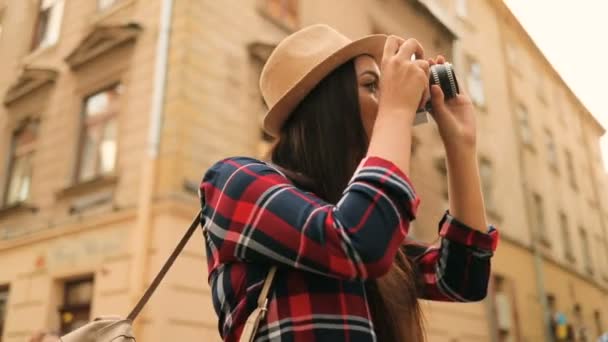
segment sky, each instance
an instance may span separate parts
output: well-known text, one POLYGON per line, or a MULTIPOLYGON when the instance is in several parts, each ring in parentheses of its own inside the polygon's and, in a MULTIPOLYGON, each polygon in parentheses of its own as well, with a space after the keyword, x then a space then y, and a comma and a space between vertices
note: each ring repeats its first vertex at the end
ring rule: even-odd
MULTIPOLYGON (((508 6, 549 61, 581 101, 608 131, 608 64, 606 60, 608 56, 608 0, 503 0, 508 6)), ((600 139, 604 168, 608 171, 608 133, 600 139)))

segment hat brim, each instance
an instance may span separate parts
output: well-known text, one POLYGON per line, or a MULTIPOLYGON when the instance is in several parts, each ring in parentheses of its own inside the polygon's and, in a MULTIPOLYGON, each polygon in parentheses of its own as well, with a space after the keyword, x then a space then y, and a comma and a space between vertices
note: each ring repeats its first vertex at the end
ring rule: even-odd
POLYGON ((324 78, 339 66, 360 55, 371 55, 379 65, 382 58, 384 46, 387 36, 383 34, 374 34, 361 38, 350 43, 337 51, 314 68, 291 87, 272 108, 270 108, 264 118, 263 127, 266 132, 274 137, 278 136, 282 126, 289 115, 306 95, 324 78))

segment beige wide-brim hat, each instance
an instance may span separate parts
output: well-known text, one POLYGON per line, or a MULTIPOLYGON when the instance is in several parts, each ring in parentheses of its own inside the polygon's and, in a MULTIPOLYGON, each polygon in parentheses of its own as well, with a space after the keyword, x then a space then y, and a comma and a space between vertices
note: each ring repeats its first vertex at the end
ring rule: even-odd
POLYGON ((306 27, 290 35, 281 41, 270 55, 261 73, 259 86, 263 97, 269 109, 264 118, 263 127, 268 134, 276 137, 290 114, 307 94, 324 78, 342 64, 360 55, 370 55, 380 64, 387 35, 381 34, 369 35, 353 41, 329 26, 321 24, 306 27))

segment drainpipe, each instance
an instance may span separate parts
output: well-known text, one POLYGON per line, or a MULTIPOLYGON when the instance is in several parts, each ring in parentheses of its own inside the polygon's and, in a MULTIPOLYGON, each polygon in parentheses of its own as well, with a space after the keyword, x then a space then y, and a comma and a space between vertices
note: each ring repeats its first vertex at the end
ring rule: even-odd
MULTIPOLYGON (((130 275, 130 291, 129 296, 131 306, 135 305, 145 290, 150 243, 152 223, 152 210, 154 191, 158 172, 157 167, 162 127, 167 73, 168 65, 167 65, 169 49, 171 24, 174 0, 161 0, 160 18, 157 42, 156 46, 153 91, 150 116, 150 122, 148 139, 142 165, 142 172, 140 183, 137 214, 135 226, 132 232, 130 244, 130 250, 133 257, 130 275)), ((141 328, 141 319, 135 320, 133 328, 136 336, 141 328)))
MULTIPOLYGON (((522 187, 524 191, 524 200, 525 212, 530 234, 531 249, 532 249, 537 290, 542 310, 544 342, 553 342, 550 326, 551 312, 550 314, 545 291, 543 257, 539 248, 538 236, 532 228, 535 224, 531 210, 533 204, 528 193, 529 186, 526 177, 524 151, 523 143, 518 135, 516 139, 518 143, 518 163, 520 174, 522 178, 522 187)), ((518 118, 516 116, 512 101, 514 97, 513 86, 512 80, 508 72, 505 73, 507 84, 509 103, 509 110, 515 127, 519 126, 518 118)), ((502 18, 498 17, 498 26, 501 44, 502 56, 506 56, 505 38, 504 27, 502 22, 502 18)), ((495 5, 499 16, 505 12, 510 12, 502 1, 494 0, 495 5), (505 11, 500 11, 501 6, 505 11)), ((508 63, 504 63, 507 69, 509 68, 508 63)))

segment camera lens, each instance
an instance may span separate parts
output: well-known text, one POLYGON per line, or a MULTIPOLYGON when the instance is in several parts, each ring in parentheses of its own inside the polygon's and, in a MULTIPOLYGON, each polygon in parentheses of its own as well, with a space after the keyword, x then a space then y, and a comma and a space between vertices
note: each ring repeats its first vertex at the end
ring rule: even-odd
POLYGON ((429 86, 435 84, 439 85, 442 89, 446 99, 449 99, 455 97, 459 94, 459 88, 456 76, 452 66, 449 62, 444 64, 436 64, 430 67, 429 86))
MULTIPOLYGON (((429 87, 435 84, 440 86, 444 94, 446 100, 456 97, 459 93, 459 87, 458 83, 452 64, 448 63, 442 64, 436 64, 431 66, 429 76, 429 87)), ((419 110, 418 112, 432 112, 432 105, 430 100, 425 104, 424 108, 419 110)))

